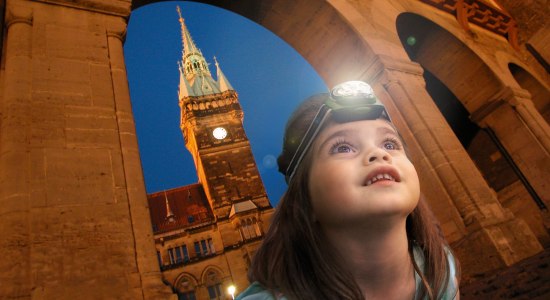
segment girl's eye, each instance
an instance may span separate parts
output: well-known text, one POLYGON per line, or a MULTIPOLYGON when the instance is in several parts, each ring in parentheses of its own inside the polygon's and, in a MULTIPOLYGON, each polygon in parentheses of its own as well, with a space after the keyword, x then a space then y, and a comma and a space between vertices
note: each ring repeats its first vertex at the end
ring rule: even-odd
POLYGON ((353 150, 351 146, 345 142, 341 141, 337 141, 330 149, 330 153, 332 154, 341 153, 348 153, 353 152, 353 150))
POLYGON ((389 138, 383 142, 383 148, 387 150, 397 150, 401 149, 401 145, 399 141, 395 139, 391 138, 389 138))
POLYGON ((338 153, 348 153, 352 151, 350 147, 347 145, 341 145, 339 146, 334 150, 338 153))

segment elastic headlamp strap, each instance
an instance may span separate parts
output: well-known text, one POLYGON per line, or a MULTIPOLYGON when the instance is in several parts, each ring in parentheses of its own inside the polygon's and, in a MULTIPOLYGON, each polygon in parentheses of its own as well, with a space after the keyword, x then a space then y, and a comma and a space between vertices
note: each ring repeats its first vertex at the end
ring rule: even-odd
POLYGON ((329 115, 329 113, 332 109, 326 105, 324 103, 319 109, 312 122, 308 128, 304 136, 301 140, 295 153, 294 154, 286 171, 286 175, 285 178, 288 185, 293 177, 299 164, 300 164, 311 145, 313 141, 319 132, 323 124, 329 115))

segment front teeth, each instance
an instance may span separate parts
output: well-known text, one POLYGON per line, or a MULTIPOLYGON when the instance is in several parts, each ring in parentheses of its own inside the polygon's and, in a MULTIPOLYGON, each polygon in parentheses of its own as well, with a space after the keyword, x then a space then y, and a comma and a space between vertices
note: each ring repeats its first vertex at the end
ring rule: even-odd
POLYGON ((388 174, 379 174, 375 176, 374 177, 367 181, 367 186, 368 186, 380 180, 384 179, 394 181, 396 180, 390 175, 388 174))

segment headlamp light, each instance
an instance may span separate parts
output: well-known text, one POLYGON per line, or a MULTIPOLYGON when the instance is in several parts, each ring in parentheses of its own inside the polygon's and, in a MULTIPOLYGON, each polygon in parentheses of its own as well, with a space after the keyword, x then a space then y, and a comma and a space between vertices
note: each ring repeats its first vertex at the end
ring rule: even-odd
POLYGON ((363 120, 372 120, 382 118, 391 121, 382 103, 377 99, 371 86, 364 82, 360 81, 347 81, 336 86, 331 90, 330 95, 325 102, 319 109, 303 137, 287 168, 285 176, 286 182, 289 183, 294 175, 298 166, 307 152, 329 115, 335 122, 342 123, 363 120))

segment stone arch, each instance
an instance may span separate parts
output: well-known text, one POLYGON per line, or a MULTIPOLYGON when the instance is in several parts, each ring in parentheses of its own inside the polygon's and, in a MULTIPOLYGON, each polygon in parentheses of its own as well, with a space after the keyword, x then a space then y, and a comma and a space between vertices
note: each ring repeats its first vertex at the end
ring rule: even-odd
MULTIPOLYGON (((345 18, 341 12, 328 2, 316 0, 300 0, 296 1, 288 0, 263 1, 261 2, 252 0, 215 2, 216 1, 196 1, 232 11, 259 24, 280 37, 298 52, 310 63, 329 86, 347 80, 363 78, 374 54, 371 48, 345 18), (292 11, 287 9, 293 7, 292 11)), ((145 5, 163 1, 155 0, 133 0, 133 10, 145 5)), ((351 13, 354 9, 349 7, 351 13)))
POLYGON ((487 102, 487 99, 492 99, 502 88, 502 82, 485 62, 468 46, 448 31, 434 22, 414 13, 402 13, 396 20, 398 32, 410 59, 421 64, 423 68, 428 70, 444 83, 463 104, 470 113, 474 113, 487 102), (411 42, 410 38, 415 38, 415 43, 411 42))
POLYGON ((546 122, 550 124, 550 94, 549 90, 528 71, 519 65, 512 62, 507 65, 511 73, 520 86, 531 94, 531 99, 536 108, 546 121, 546 122))
POLYGON ((199 286, 199 283, 195 277, 191 274, 186 272, 183 272, 179 275, 178 275, 174 281, 173 286, 175 291, 178 295, 181 294, 186 294, 193 293, 193 295, 196 293, 199 286))
POLYGON ((207 266, 206 266, 201 274, 200 280, 201 284, 205 284, 206 283, 208 279, 207 277, 210 272, 214 272, 221 277, 219 277, 223 282, 223 278, 225 277, 224 272, 221 268, 215 265, 209 265, 207 266))
POLYGON ((224 286, 224 282, 226 278, 223 271, 218 267, 213 265, 210 265, 205 268, 201 277, 201 281, 202 285, 206 288, 208 293, 209 299, 224 299, 225 292, 223 286, 224 286))
MULTIPOLYGON (((412 13, 403 13, 396 20, 397 29, 402 43, 411 60, 419 63, 425 69, 424 76, 428 91, 440 110, 491 188, 496 192, 501 204, 526 221, 542 243, 548 243, 550 238, 545 228, 542 213, 547 206, 540 196, 542 189, 537 193, 532 182, 524 175, 532 173, 533 167, 518 165, 524 160, 515 153, 518 149, 510 132, 510 124, 503 124, 504 117, 487 119, 486 115, 496 112, 503 114, 517 127, 529 132, 519 116, 515 115, 513 108, 503 95, 509 88, 505 81, 506 74, 499 76, 495 70, 497 66, 491 66, 461 40, 441 26, 419 15, 412 13), (443 91, 447 96, 440 94, 436 91, 443 91)), ((521 77, 531 88, 536 80, 522 73, 521 77)), ((537 90, 542 94, 549 92, 539 85, 537 90)), ((544 161, 544 151, 540 149, 539 155, 544 161)))

